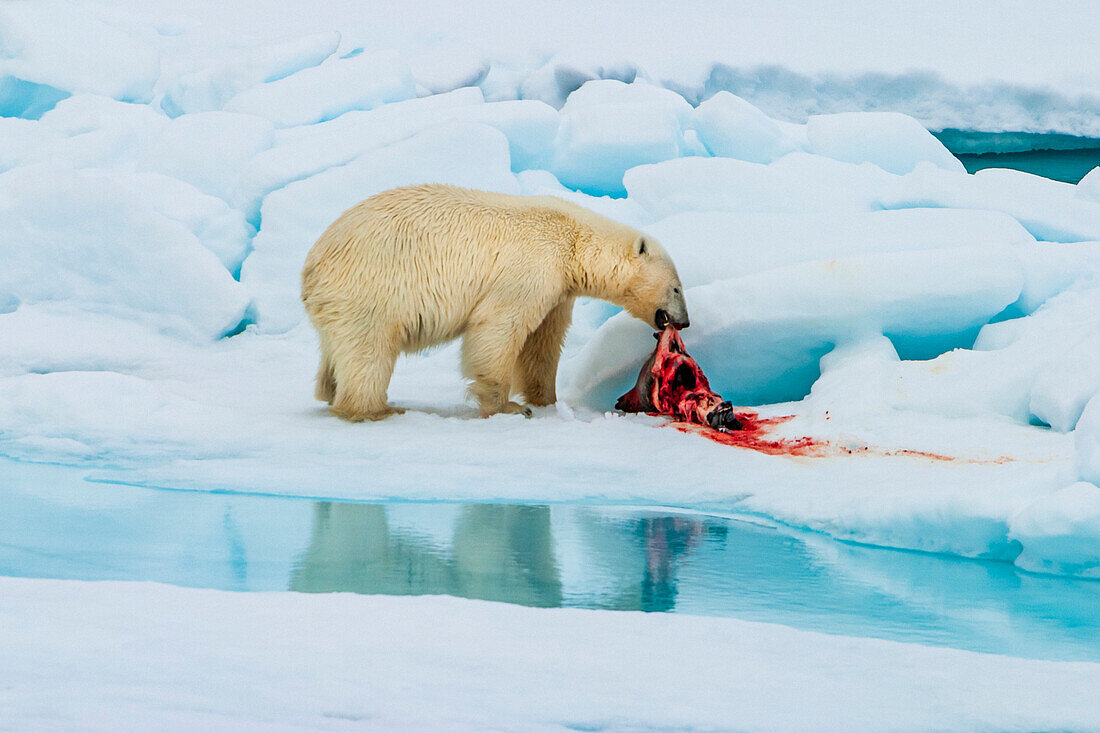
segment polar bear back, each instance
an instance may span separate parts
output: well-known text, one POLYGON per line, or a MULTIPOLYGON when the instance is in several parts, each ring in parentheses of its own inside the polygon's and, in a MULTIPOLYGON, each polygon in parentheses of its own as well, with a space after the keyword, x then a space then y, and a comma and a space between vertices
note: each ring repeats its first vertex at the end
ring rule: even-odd
POLYGON ((574 210, 585 211, 553 197, 518 197, 441 185, 424 185, 389 190, 365 200, 348 209, 324 232, 308 255, 303 272, 303 298, 309 312, 338 312, 347 317, 390 321, 404 331, 405 350, 413 351, 455 338, 463 332, 474 309, 490 300, 510 303, 559 300, 564 296, 566 264, 581 225, 574 210))

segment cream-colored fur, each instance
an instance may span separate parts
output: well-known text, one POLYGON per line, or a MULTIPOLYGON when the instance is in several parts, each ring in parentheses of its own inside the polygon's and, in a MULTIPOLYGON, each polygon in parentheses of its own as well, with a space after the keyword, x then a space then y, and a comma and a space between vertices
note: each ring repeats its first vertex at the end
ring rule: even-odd
POLYGON ((558 198, 513 196, 440 185, 422 185, 393 189, 373 196, 348 209, 322 234, 307 257, 302 275, 302 298, 309 316, 320 335, 321 358, 315 395, 337 415, 348 420, 378 419, 400 411, 388 405, 386 392, 398 356, 463 336, 462 367, 485 417, 500 412, 531 414, 529 409, 509 400, 514 390, 523 394, 531 405, 547 405, 556 401, 555 380, 561 348, 576 296, 587 296, 612 301, 653 326, 658 308, 686 325, 687 316, 676 268, 657 242, 637 231, 558 198))

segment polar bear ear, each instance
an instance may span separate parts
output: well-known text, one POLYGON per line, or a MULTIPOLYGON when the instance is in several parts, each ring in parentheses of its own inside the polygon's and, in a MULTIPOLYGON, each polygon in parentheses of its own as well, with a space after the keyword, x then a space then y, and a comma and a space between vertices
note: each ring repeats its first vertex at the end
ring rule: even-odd
POLYGON ((646 239, 643 235, 637 239, 634 245, 634 252, 636 256, 641 256, 647 254, 648 250, 646 239))

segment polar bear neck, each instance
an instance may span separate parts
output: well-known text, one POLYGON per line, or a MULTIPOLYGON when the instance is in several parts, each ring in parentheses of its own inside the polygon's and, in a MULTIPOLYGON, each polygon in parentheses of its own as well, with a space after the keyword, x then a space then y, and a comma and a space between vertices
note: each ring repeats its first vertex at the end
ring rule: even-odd
POLYGON ((599 298, 621 305, 623 285, 633 277, 632 249, 634 243, 641 234, 637 230, 567 201, 553 197, 541 197, 540 203, 560 218, 560 222, 566 230, 561 233, 562 253, 567 285, 571 295, 599 298))
POLYGON ((621 243, 581 226, 567 258, 567 277, 574 295, 597 298, 621 305, 623 285, 631 279, 633 274, 621 243))

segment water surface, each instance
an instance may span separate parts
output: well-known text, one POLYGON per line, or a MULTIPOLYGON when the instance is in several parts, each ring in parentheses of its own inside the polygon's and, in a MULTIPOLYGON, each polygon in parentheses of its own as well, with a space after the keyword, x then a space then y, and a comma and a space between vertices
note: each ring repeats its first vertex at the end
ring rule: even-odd
POLYGON ((1006 168, 1023 171, 1055 180, 1075 184, 1096 166, 1100 166, 1100 139, 1059 134, 1014 132, 989 133, 954 129, 948 129, 933 134, 963 163, 967 172, 971 173, 988 168, 1006 168))
POLYGON ((400 595, 441 594, 537 606, 685 613, 779 623, 806 629, 1040 658, 1100 661, 1100 582, 1023 574, 1010 565, 844 544, 823 536, 734 517, 665 508, 455 503, 355 503, 248 495, 166 491, 86 482, 72 469, 0 462, 0 575, 91 580, 140 580, 237 591, 345 592, 400 595))

